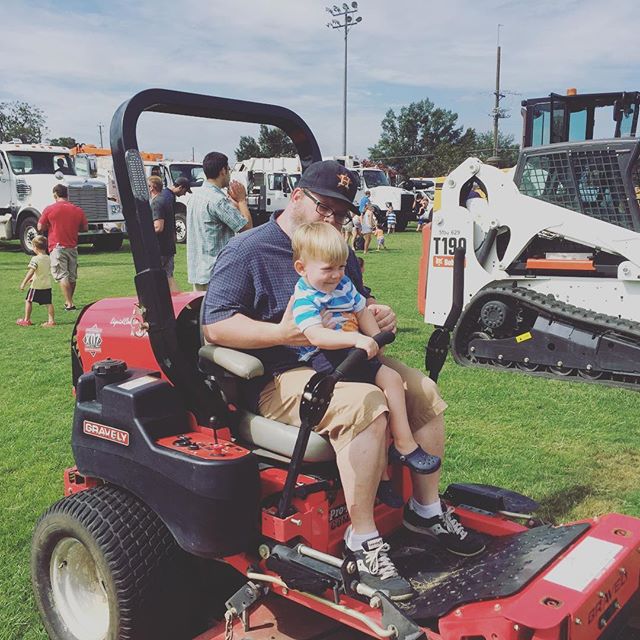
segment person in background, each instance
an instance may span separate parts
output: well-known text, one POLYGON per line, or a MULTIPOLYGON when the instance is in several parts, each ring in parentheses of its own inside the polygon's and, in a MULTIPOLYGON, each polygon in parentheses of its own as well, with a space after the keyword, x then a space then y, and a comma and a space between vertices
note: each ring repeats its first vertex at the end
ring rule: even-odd
POLYGON ((31 318, 32 306, 34 302, 40 305, 47 305, 48 320, 40 326, 45 327, 55 327, 54 312, 54 307, 52 303, 52 293, 50 275, 51 266, 49 257, 47 253, 47 240, 43 235, 38 235, 33 239, 32 244, 35 253, 29 263, 27 272, 19 288, 22 292, 28 283, 30 287, 26 296, 24 317, 17 320, 16 324, 20 326, 32 326, 31 318))
POLYGON ((234 234, 252 228, 252 218, 247 204, 245 187, 238 182, 230 179, 230 169, 227 156, 218 152, 210 152, 204 157, 203 166, 206 180, 189 201, 187 208, 187 251, 188 281, 192 284, 195 291, 203 291, 207 288, 217 256, 234 234))
POLYGON ((390 234, 395 232, 396 225, 397 221, 396 214, 394 210, 391 202, 387 202, 387 207, 385 217, 386 217, 387 231, 390 234))
POLYGON ((432 214, 433 208, 431 201, 425 194, 421 201, 421 205, 418 213, 417 220, 418 224, 416 230, 417 231, 421 231, 424 225, 431 221, 432 214))
POLYGON ((363 214, 368 204, 370 204, 370 191, 366 190, 364 194, 361 198, 359 202, 358 210, 361 215, 363 214))
POLYGON ((371 241, 373 231, 376 226, 376 222, 374 212, 374 206, 369 203, 366 207, 364 212, 361 217, 361 233, 364 239, 364 243, 363 252, 364 254, 368 253, 369 246, 371 241))
POLYGON ((373 232, 375 236, 377 241, 377 251, 383 250, 387 250, 385 243, 385 235, 383 229, 377 226, 373 232))
POLYGON ((68 201, 68 191, 66 185, 58 184, 53 187, 53 196, 55 203, 45 208, 42 215, 38 221, 37 231, 48 231, 48 247, 51 263, 51 272, 54 279, 59 283, 64 299, 64 310, 69 311, 77 310, 73 299, 77 281, 77 248, 79 231, 88 231, 88 221, 82 209, 68 201))
POLYGON ((163 189, 163 180, 158 176, 151 175, 147 180, 154 227, 159 246, 161 261, 161 265, 167 276, 169 286, 171 293, 180 292, 174 277, 174 264, 176 249, 175 215, 174 206, 175 198, 173 189, 181 195, 186 192, 184 186, 163 189))

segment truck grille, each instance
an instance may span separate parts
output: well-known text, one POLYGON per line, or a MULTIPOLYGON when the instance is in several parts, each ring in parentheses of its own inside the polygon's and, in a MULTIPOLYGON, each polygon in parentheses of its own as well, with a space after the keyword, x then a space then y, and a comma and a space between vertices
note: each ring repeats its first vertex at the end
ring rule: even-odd
POLYGON ((88 182, 82 184, 68 185, 68 191, 69 201, 78 206, 82 209, 90 222, 105 221, 109 219, 108 213, 107 194, 106 185, 88 182))
POLYGON ((407 214, 411 213, 413 205, 414 200, 414 196, 410 194, 401 194, 401 212, 407 214))

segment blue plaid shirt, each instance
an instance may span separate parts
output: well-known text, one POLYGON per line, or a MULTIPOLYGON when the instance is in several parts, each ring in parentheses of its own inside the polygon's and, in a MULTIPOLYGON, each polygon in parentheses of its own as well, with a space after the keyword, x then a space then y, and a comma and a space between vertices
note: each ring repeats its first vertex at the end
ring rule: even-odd
POLYGON ((219 253, 234 235, 247 225, 247 220, 231 202, 226 194, 218 187, 205 180, 202 186, 194 191, 187 205, 187 257, 188 281, 193 284, 207 284, 210 279, 213 266, 219 253))
MULTIPOLYGON (((275 216, 269 222, 232 238, 218 256, 204 301, 203 324, 212 324, 229 318, 239 313, 255 320, 276 323, 280 322, 299 278, 293 266, 293 254, 290 238, 275 221, 275 216)), ((275 347, 247 351, 260 359, 264 363, 265 377, 257 382, 253 389, 257 393, 273 375, 299 366, 297 347, 281 345, 275 347)), ((349 250, 346 272, 360 294, 367 298, 371 295, 370 289, 364 286, 360 269, 353 251, 349 250)))

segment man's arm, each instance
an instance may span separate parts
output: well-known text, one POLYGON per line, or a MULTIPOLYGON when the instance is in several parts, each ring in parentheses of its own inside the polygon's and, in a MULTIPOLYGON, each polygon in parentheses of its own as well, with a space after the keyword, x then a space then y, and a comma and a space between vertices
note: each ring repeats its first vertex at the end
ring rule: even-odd
POLYGON ((293 319, 292 307, 294 298, 291 298, 280 323, 271 323, 254 320, 243 314, 238 313, 228 318, 203 326, 204 335, 207 341, 222 346, 239 349, 255 349, 266 348, 283 345, 300 346, 309 346, 309 341, 299 330, 293 319))

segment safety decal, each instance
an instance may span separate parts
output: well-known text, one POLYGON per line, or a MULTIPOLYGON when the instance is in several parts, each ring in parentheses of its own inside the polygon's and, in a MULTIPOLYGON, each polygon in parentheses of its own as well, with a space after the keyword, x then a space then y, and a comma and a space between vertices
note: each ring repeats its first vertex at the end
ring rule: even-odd
POLYGON ((329 514, 329 525, 332 530, 337 528, 349 522, 350 521, 350 517, 345 503, 331 508, 329 514))
POLYGON ((526 332, 515 337, 516 343, 519 343, 532 339, 533 335, 529 332, 526 332))

